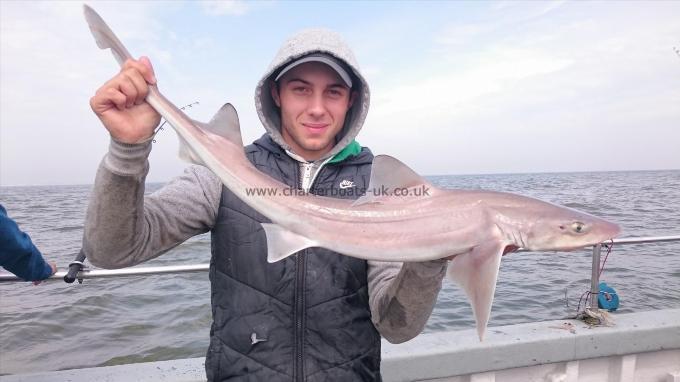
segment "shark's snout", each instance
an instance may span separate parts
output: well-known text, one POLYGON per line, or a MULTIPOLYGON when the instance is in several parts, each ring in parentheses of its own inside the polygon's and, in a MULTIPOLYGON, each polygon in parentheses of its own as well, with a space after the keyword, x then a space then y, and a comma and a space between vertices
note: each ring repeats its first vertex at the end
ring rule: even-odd
POLYGON ((615 238, 616 237, 620 235, 621 231, 621 227, 617 224, 610 222, 606 221, 602 228, 603 234, 602 236, 605 237, 603 240, 604 241, 615 238))

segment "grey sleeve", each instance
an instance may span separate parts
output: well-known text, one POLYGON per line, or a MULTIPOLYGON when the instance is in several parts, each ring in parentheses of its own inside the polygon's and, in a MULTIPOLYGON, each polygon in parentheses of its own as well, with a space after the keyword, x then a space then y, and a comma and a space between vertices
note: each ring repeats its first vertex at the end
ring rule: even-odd
POLYGON ((368 261, 368 288, 370 305, 373 323, 382 336, 392 343, 399 343, 407 341, 418 335, 423 329, 435 305, 447 267, 447 260, 437 260, 428 262, 414 263, 405 263, 368 261))
POLYGON ((151 142, 136 144, 124 144, 112 140, 109 149, 98 169, 86 216, 83 243, 84 250, 91 263, 102 268, 120 268, 135 265, 158 256, 193 236, 210 230, 216 218, 221 194, 221 182, 210 170, 201 166, 189 166, 183 174, 152 194, 144 196, 145 179, 149 169, 148 156, 151 150, 151 142))

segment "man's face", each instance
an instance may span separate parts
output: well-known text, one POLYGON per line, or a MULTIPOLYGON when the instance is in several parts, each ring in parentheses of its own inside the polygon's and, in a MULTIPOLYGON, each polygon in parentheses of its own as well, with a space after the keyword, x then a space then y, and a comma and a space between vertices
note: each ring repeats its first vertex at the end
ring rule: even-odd
POLYGON ((335 71, 327 65, 317 62, 309 62, 297 66, 285 73, 278 81, 278 92, 276 84, 271 83, 271 94, 276 104, 280 107, 282 124, 281 131, 284 141, 290 145, 294 152, 309 161, 318 159, 333 148, 335 141, 335 137, 341 130, 344 124, 346 113, 353 103, 354 95, 335 71))

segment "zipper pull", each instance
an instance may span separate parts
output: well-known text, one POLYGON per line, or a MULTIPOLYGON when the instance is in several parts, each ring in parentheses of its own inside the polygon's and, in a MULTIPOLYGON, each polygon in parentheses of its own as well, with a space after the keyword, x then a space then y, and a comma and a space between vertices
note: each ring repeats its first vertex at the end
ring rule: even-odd
POLYGON ((302 183, 302 189, 306 192, 308 192, 311 185, 311 174, 313 166, 313 163, 305 163, 304 165, 304 169, 302 183))
POLYGON ((251 345, 254 345, 260 342, 264 342, 268 340, 265 338, 257 338, 257 334, 254 332, 253 332, 250 337, 251 339, 251 345))

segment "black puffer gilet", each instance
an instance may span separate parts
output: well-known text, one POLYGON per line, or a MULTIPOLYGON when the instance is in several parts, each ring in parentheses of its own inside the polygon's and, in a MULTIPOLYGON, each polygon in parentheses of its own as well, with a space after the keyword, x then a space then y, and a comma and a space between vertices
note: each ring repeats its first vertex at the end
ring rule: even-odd
MULTIPOLYGON (((212 253, 210 272, 213 322, 206 360, 206 372, 209 381, 380 381, 380 336, 372 323, 368 298, 366 261, 345 256, 320 248, 309 248, 276 263, 268 264, 266 236, 260 223, 270 222, 223 187, 222 196, 216 223, 212 231, 212 253)), ((336 164, 328 164, 320 170, 310 192, 329 196, 332 189, 348 192, 333 197, 355 199, 367 189, 373 155, 365 147, 361 153, 336 164), (354 182, 354 190, 338 188, 342 181, 354 182)), ((259 170, 292 187, 298 187, 299 165, 266 134, 245 149, 247 157, 259 170)))

